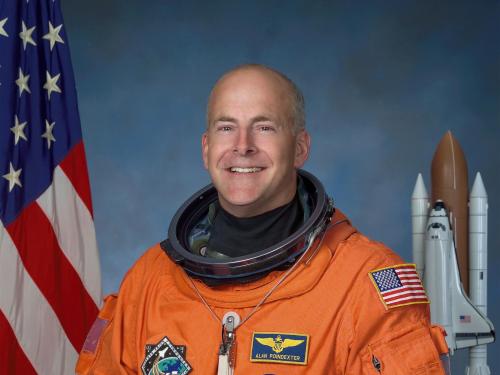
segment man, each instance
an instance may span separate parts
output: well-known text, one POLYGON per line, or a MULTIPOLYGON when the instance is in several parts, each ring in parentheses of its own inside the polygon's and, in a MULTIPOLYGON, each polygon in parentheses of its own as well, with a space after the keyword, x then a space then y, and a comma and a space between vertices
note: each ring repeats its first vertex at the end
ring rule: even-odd
POLYGON ((202 138, 203 159, 214 185, 201 190, 180 208, 171 223, 167 240, 148 250, 128 272, 117 296, 108 297, 82 351, 77 368, 79 374, 284 374, 445 374, 440 358, 447 350, 442 330, 429 324, 428 302, 413 265, 407 265, 392 251, 358 233, 331 203, 317 178, 301 170, 310 151, 310 138, 304 126, 304 102, 298 88, 281 73, 260 65, 245 65, 228 72, 217 83, 210 94, 207 111, 207 128, 202 138))

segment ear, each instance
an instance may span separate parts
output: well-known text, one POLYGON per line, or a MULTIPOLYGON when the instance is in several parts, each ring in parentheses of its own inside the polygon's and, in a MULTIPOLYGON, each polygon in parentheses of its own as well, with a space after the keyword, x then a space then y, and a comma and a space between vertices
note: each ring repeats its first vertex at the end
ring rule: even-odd
POLYGON ((201 141, 202 151, 202 156, 205 169, 208 169, 208 131, 203 133, 201 141))
POLYGON ((309 157, 310 143, 310 136, 306 130, 300 130, 296 136, 295 147, 295 155, 294 164, 295 168, 301 168, 309 157))

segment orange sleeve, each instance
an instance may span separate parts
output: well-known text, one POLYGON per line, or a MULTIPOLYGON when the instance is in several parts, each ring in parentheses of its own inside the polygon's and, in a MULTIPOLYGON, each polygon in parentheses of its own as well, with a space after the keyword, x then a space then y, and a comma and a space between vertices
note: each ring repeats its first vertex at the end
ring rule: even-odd
MULTIPOLYGON (((420 303, 410 305, 387 308, 380 299, 377 290, 367 274, 360 274, 357 285, 353 286, 353 300, 348 327, 352 331, 348 333, 350 340, 345 374, 352 375, 377 375, 381 374, 400 375, 445 375, 446 371, 441 362, 441 356, 446 356, 448 351, 445 339, 445 332, 439 327, 431 327, 429 305, 420 303)), ((400 258, 391 252, 383 264, 374 265, 373 269, 402 263, 400 258)))
POLYGON ((126 333, 131 333, 133 336, 134 330, 130 328, 133 320, 128 321, 127 316, 130 315, 126 310, 130 310, 131 306, 126 309, 121 297, 123 290, 122 286, 119 296, 114 295, 106 297, 104 307, 100 312, 97 319, 88 335, 85 343, 78 360, 76 368, 76 374, 81 375, 97 375, 114 374, 127 375, 136 374, 134 358, 135 352, 135 348, 131 343, 133 342, 132 337, 126 337, 126 333))
POLYGON ((117 295, 110 295, 104 298, 104 305, 89 332, 79 357, 76 367, 76 374, 89 374, 91 369, 96 361, 96 359, 107 346, 107 342, 110 339, 111 325, 116 307, 117 295))
POLYGON ((123 281, 118 295, 113 295, 106 297, 104 305, 88 335, 76 366, 76 375, 106 375, 113 374, 126 375, 137 374, 136 328, 137 320, 137 298, 144 281, 144 274, 150 257, 147 252, 129 271, 123 281))

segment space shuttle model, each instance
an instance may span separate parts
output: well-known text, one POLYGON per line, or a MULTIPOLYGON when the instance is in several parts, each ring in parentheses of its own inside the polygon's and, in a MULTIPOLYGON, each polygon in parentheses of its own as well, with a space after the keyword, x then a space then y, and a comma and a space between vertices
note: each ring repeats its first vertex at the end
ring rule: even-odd
POLYGON ((493 323, 487 318, 487 213, 488 207, 486 191, 480 173, 477 173, 469 196, 467 165, 463 151, 449 130, 441 140, 435 152, 431 168, 431 197, 429 198, 421 173, 418 175, 412 196, 412 222, 413 258, 430 300, 431 317, 432 323, 441 325, 447 332, 446 340, 451 354, 458 349, 469 348, 469 364, 466 370, 466 375, 486 375, 491 373, 487 364, 487 354, 486 345, 495 340, 493 323))

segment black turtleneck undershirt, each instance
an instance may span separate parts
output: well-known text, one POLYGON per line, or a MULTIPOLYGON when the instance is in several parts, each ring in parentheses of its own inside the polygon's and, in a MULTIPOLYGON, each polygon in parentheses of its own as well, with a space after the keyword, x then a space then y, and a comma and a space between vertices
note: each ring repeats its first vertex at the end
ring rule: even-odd
POLYGON ((236 257, 251 254, 269 247, 283 240, 288 237, 299 228, 303 221, 303 210, 297 193, 294 198, 287 204, 256 216, 242 218, 233 216, 222 208, 218 201, 216 204, 216 215, 213 224, 210 237, 208 241, 208 248, 231 257, 236 257))

